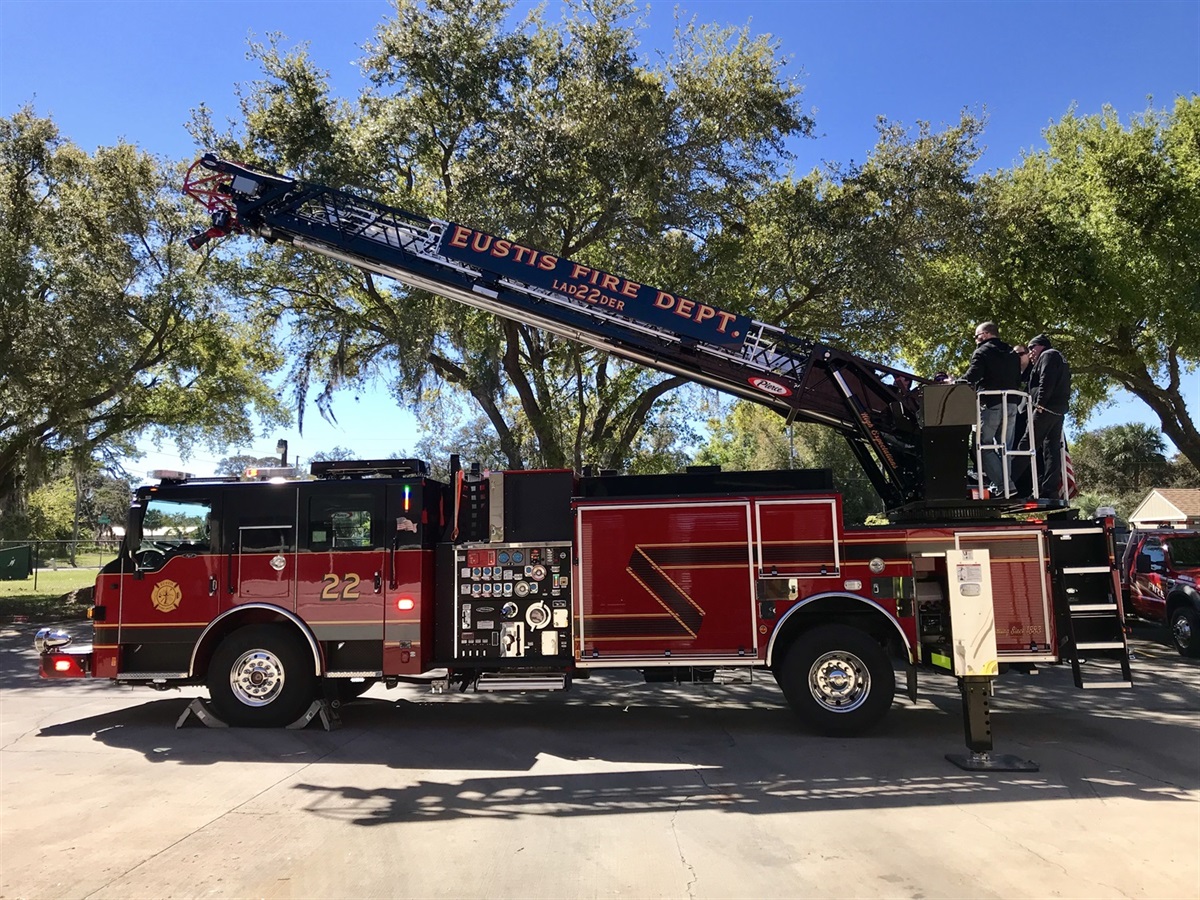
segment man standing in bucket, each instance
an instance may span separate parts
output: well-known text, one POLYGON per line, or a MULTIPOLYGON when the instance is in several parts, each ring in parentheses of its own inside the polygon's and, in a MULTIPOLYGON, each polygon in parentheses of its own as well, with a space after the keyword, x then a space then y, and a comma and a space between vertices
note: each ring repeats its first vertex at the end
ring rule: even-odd
POLYGON ((1031 360, 1029 383, 1039 481, 1039 493, 1042 498, 1063 499, 1062 470, 1063 425, 1070 398, 1071 375, 1069 366, 1062 354, 1053 348, 1050 339, 1044 334, 1038 334, 1027 343, 1031 360))
MULTIPOLYGON (((981 455, 984 472, 999 497, 1014 494, 1008 463, 1007 451, 1012 449, 1018 408, 1017 400, 1006 403, 1004 395, 988 393, 981 398, 979 433, 977 439, 981 447, 1002 447, 1005 452, 995 449, 983 449, 981 455)), ((976 347, 964 377, 977 391, 1014 391, 1019 389, 1020 373, 1020 361, 1009 345, 1000 339, 997 325, 991 321, 980 323, 975 330, 976 347)))

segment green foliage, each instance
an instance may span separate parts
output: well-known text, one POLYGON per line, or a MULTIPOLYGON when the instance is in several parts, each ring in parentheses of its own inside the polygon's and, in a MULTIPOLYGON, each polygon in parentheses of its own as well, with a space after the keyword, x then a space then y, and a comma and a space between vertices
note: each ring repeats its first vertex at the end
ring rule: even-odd
POLYGON ((964 112, 958 124, 937 132, 921 122, 914 133, 881 119, 878 126, 879 140, 864 164, 811 172, 802 179, 779 182, 747 205, 746 233, 730 232, 723 237, 731 246, 722 265, 736 278, 729 291, 748 293, 761 320, 785 325, 800 336, 821 338, 870 357, 931 358, 928 371, 935 372, 946 342, 959 342, 955 324, 931 313, 930 298, 945 292, 946 271, 974 233, 975 215, 970 167, 978 158, 983 119, 964 112), (900 329, 913 320, 922 324, 919 333, 900 329), (949 324, 949 334, 936 330, 949 324))
POLYGON ((73 535, 75 503, 75 492, 73 479, 68 476, 50 482, 33 491, 29 499, 29 508, 30 538, 41 540, 70 540, 73 535))
POLYGON ((340 446, 336 446, 329 450, 319 451, 314 452, 308 459, 308 463, 323 461, 337 461, 356 460, 360 458, 360 455, 351 450, 340 446))
POLYGON ((173 437, 184 444, 247 440, 251 408, 269 423, 284 417, 262 375, 280 363, 269 339, 225 313, 220 295, 205 275, 202 260, 188 253, 182 239, 193 230, 195 210, 185 207, 177 189, 181 174, 125 143, 87 154, 60 136, 53 122, 26 108, 0 121, 0 408, 0 509, 4 532, 24 530, 25 498, 62 460, 88 458, 97 449, 144 434, 173 437))
POLYGON ((242 477, 245 473, 247 468, 254 467, 276 467, 281 464, 279 457, 272 456, 264 457, 257 457, 250 455, 235 455, 222 458, 218 463, 215 469, 215 475, 242 477))
POLYGON ((728 470, 743 471, 763 469, 828 468, 832 470, 835 489, 843 494, 844 515, 846 522, 862 522, 882 512, 880 500, 845 441, 833 430, 812 424, 796 424, 789 428, 782 417, 761 405, 739 400, 716 410, 708 422, 709 440, 695 455, 696 464, 719 465, 728 470))
MULTIPOLYGON (((336 185, 372 190, 384 201, 423 213, 464 221, 590 265, 709 297, 714 292, 703 240, 742 218, 742 206, 776 178, 786 138, 809 133, 813 123, 799 108, 800 87, 787 76, 777 46, 742 29, 681 26, 673 57, 656 65, 637 58, 636 6, 620 0, 569 2, 563 23, 551 25, 537 8, 515 29, 508 23, 512 4, 495 0, 397 0, 394 15, 380 25, 361 62, 366 84, 354 103, 338 100, 302 50, 285 50, 278 36, 253 48, 265 78, 241 92, 244 131, 218 134, 202 109, 192 127, 201 143, 225 154, 336 185)), ((404 402, 425 404, 444 393, 469 398, 494 437, 477 452, 508 467, 597 465, 652 470, 673 454, 673 436, 689 431, 689 412, 667 398, 686 379, 664 376, 532 329, 364 275, 356 270, 283 247, 256 246, 239 258, 218 250, 211 263, 237 295, 249 298, 264 320, 287 321, 298 401, 319 384, 318 404, 330 417, 336 389, 384 375, 404 402)), ((434 445, 453 430, 443 427, 426 435, 434 445)))
POLYGON ((121 525, 126 519, 132 495, 131 485, 126 479, 109 475, 90 463, 77 477, 64 467, 60 467, 41 485, 30 493, 27 503, 27 528, 21 539, 64 541, 110 537, 112 524, 121 525), (107 526, 101 519, 107 518, 107 526))
MULTIPOLYGON (((1181 377, 1200 361, 1200 95, 1178 96, 1172 110, 1149 109, 1123 124, 1114 109, 1083 117, 1073 110, 1046 130, 1047 149, 1028 154, 1017 168, 981 179, 981 243, 953 274, 950 317, 962 323, 994 318, 1016 340, 1041 332, 1049 334, 1073 366, 1075 394, 1073 412, 1081 418, 1118 385, 1143 400, 1161 420, 1163 432, 1194 465, 1200 465, 1200 436, 1181 390, 1181 377)), ((927 334, 935 326, 917 319, 912 330, 927 334)))
POLYGON ((1200 472, 1180 453, 1169 459, 1165 456, 1165 443, 1158 430, 1140 423, 1132 423, 1095 430, 1081 435, 1071 447, 1071 458, 1082 493, 1073 504, 1091 515, 1097 506, 1113 506, 1123 518, 1128 518, 1152 488, 1200 487, 1200 472))

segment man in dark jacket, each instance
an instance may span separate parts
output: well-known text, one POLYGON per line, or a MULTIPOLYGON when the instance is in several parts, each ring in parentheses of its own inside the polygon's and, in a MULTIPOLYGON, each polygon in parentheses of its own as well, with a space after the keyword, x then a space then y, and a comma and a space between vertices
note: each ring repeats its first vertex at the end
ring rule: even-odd
MULTIPOLYGON (((988 393, 980 397, 980 423, 977 439, 982 452, 982 460, 984 472, 994 488, 1002 496, 1014 493, 1006 455, 1002 455, 1000 448, 1006 452, 1012 449, 1019 403, 1011 398, 1006 402, 1004 395, 997 393, 988 393)), ((1012 347, 1000 339, 995 322, 982 322, 975 329, 976 347, 964 377, 977 391, 1014 391, 1020 389, 1020 359, 1012 352, 1012 347)))
POLYGON ((1027 342, 1031 361, 1029 383, 1039 480, 1039 493, 1042 498, 1063 499, 1062 473, 1063 465, 1062 451, 1064 418, 1069 404, 1071 381, 1070 368, 1062 354, 1053 348, 1050 339, 1044 334, 1039 334, 1027 342))

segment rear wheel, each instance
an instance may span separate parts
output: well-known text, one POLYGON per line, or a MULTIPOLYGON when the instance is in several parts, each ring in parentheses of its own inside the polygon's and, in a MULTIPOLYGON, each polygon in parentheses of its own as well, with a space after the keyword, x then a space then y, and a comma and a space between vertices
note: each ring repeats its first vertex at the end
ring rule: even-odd
POLYGON ((1188 606, 1180 606, 1173 610, 1169 619, 1169 625, 1173 642, 1180 655, 1193 658, 1200 657, 1200 615, 1192 608, 1188 606))
POLYGON ((313 700, 317 682, 311 653, 295 630, 281 625, 255 625, 239 629, 224 639, 215 652, 208 671, 207 682, 212 702, 219 716, 232 725, 258 727, 282 727, 298 719, 313 700))
POLYGON ((829 624, 816 627, 802 634, 794 640, 776 674, 784 694, 794 712, 806 726, 823 734, 835 736, 848 736, 862 733, 878 723, 891 707, 895 691, 895 677, 891 662, 884 648, 866 632, 848 625, 829 624))

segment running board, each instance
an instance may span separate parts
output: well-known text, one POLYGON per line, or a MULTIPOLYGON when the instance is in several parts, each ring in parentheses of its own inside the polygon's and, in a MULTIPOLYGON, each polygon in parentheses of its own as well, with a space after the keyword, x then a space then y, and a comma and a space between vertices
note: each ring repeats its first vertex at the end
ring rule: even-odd
POLYGON ((498 692, 505 691, 552 691, 565 690, 568 685, 566 674, 529 674, 485 673, 479 676, 476 691, 498 692))

